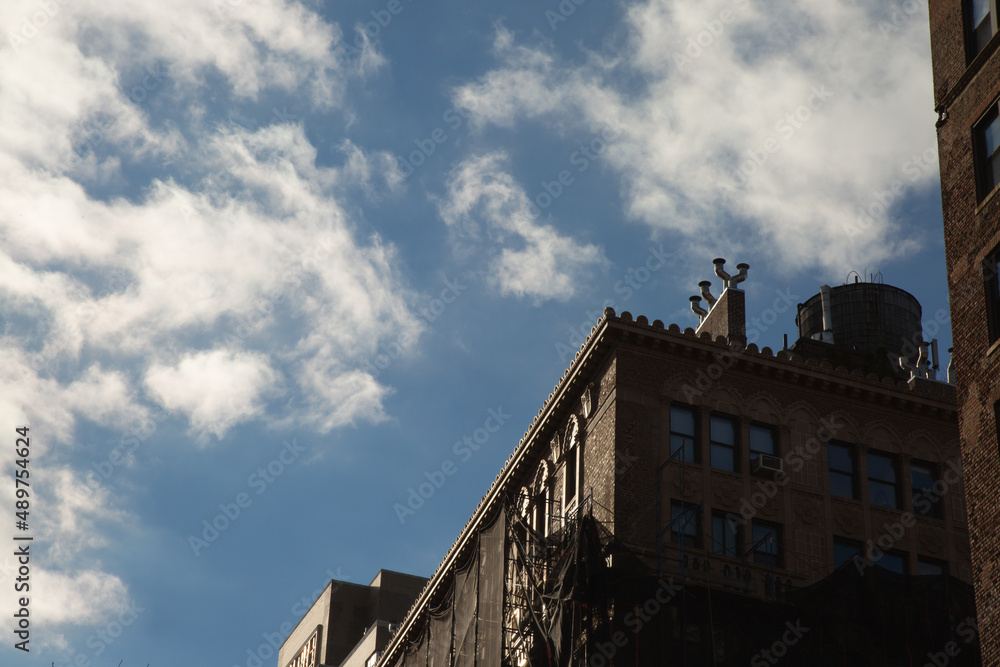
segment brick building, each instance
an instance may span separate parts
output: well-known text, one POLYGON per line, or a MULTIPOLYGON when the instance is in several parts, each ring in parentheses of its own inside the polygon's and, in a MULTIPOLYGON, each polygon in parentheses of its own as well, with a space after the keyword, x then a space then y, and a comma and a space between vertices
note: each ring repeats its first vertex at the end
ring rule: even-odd
MULTIPOLYGON (((382 651, 377 665, 392 667, 490 667, 536 665, 770 664, 775 657, 790 665, 894 665, 979 665, 954 387, 938 380, 921 336, 919 303, 903 290, 870 282, 828 287, 801 305, 780 298, 746 325, 744 292, 739 288, 748 267, 729 277, 719 259, 715 269, 726 287, 716 300, 707 281, 691 305, 701 321, 697 331, 606 309, 438 568, 386 644, 349 652, 356 657, 382 651), (794 315, 801 336, 791 348, 774 352, 753 343, 763 328, 794 315)), ((287 667, 327 612, 321 598, 285 644, 278 667, 287 667)), ((338 654, 310 664, 352 667, 345 644, 338 654)))
POLYGON ((973 574, 981 626, 984 658, 990 664, 1000 664, 1000 531, 1000 504, 995 500, 1000 489, 1000 449, 997 442, 1000 429, 1000 283, 996 272, 1000 257, 1000 199, 996 187, 1000 180, 1000 166, 998 105, 1000 101, 1000 39, 996 39, 998 15, 997 0, 930 0, 930 25, 937 124, 947 267, 949 284, 962 457, 967 474, 966 489, 970 522, 973 574))

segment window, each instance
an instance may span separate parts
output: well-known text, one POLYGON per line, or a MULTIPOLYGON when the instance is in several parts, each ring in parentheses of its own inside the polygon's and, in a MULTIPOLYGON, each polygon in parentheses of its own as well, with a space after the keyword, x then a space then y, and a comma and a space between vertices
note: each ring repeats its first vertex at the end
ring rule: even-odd
POLYGON ((678 456, 678 460, 689 462, 695 462, 697 458, 695 419, 694 411, 690 408, 678 407, 671 407, 670 416, 670 451, 673 456, 679 449, 683 452, 678 456))
POLYGON ((989 343, 992 344, 1000 338, 1000 277, 998 273, 1000 269, 1000 245, 985 258, 983 265, 983 272, 986 306, 986 313, 989 343))
POLYGON ((757 425, 751 425, 750 428, 749 448, 751 453, 751 460, 756 453, 761 453, 771 455, 776 455, 775 440, 775 432, 773 428, 757 425))
POLYGON ((869 502, 873 505, 895 509, 898 508, 897 485, 897 470, 896 461, 892 456, 873 452, 868 454, 868 478, 869 502))
POLYGON ((860 555, 861 547, 859 543, 850 540, 846 540, 835 537, 833 551, 835 568, 839 568, 846 563, 852 562, 856 556, 860 555))
POLYGON ((831 495, 853 499, 857 499, 857 486, 855 482, 855 461, 853 449, 847 445, 831 443, 828 447, 830 487, 831 495))
POLYGON ((365 667, 374 667, 377 663, 380 657, 381 653, 380 651, 376 651, 371 654, 371 656, 366 660, 365 667))
POLYGON ((945 562, 927 558, 919 557, 918 560, 918 575, 939 575, 947 573, 947 566, 945 562))
POLYGON ((978 187, 978 199, 982 200, 989 194, 1000 181, 1000 135, 1000 120, 995 102, 990 109, 976 125, 974 130, 976 171, 978 187))
POLYGON ((969 49, 973 57, 983 50, 997 30, 995 0, 966 0, 966 10, 968 18, 969 49))
POLYGON ((671 506, 671 542, 675 544, 682 544, 687 547, 698 547, 700 542, 700 507, 696 505, 689 505, 682 507, 680 503, 673 502, 671 506))
POLYGON ((736 558, 741 556, 742 527, 736 520, 728 519, 723 513, 713 513, 712 520, 712 553, 736 558))
POLYGON ((710 446, 711 467, 736 472, 736 423, 734 419, 718 416, 711 416, 710 446))
POLYGON ((578 482, 578 477, 577 473, 578 465, 578 456, 579 448, 574 446, 566 455, 564 486, 564 506, 567 510, 571 508, 571 503, 576 497, 578 482))
POLYGON ((898 552, 883 553, 882 555, 873 561, 875 565, 889 571, 899 574, 906 574, 906 554, 898 552))
POLYGON ((935 467, 931 464, 914 461, 911 465, 911 489, 914 514, 921 516, 941 518, 941 499, 933 490, 934 483, 937 478, 935 467))
POLYGON ((753 550, 753 563, 768 564, 772 563, 776 566, 781 566, 781 532, 778 526, 762 522, 754 521, 752 526, 753 550))

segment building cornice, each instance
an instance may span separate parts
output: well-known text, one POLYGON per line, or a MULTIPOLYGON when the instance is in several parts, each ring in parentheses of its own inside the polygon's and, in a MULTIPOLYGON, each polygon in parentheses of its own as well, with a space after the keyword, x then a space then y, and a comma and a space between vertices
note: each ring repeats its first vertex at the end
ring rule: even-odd
POLYGON ((390 664, 413 638, 428 609, 439 602, 449 589, 448 575, 463 558, 474 543, 473 537, 496 515, 508 486, 535 458, 540 447, 548 443, 548 435, 558 427, 575 405, 575 394, 589 383, 591 375, 620 346, 681 354, 688 358, 705 360, 724 351, 733 355, 740 370, 799 386, 814 388, 883 406, 912 411, 951 420, 956 418, 955 387, 943 383, 927 381, 909 383, 894 377, 880 377, 809 359, 804 360, 786 349, 775 353, 768 347, 758 349, 753 343, 745 347, 730 346, 722 335, 714 339, 707 332, 697 336, 691 327, 682 331, 676 323, 666 327, 659 319, 649 323, 645 315, 634 318, 627 310, 617 316, 613 308, 607 308, 544 403, 514 450, 411 608, 385 650, 379 664, 390 664))

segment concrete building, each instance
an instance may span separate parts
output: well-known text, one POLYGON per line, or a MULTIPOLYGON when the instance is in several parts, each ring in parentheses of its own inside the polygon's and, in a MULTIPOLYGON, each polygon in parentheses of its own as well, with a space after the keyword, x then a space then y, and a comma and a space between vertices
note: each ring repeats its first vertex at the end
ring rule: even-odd
POLYGON ((279 667, 317 667, 322 665, 334 667, 374 667, 390 636, 390 627, 401 622, 417 595, 428 581, 424 578, 381 569, 368 586, 332 579, 279 649, 278 662, 279 667))
POLYGON ((390 667, 537 665, 769 664, 777 656, 787 664, 917 665, 943 658, 951 665, 980 665, 971 598, 971 571, 954 387, 937 379, 920 331, 919 303, 902 290, 868 281, 826 289, 802 305, 779 295, 770 308, 746 321, 743 282, 748 266, 732 277, 716 262, 724 290, 716 299, 707 280, 691 305, 702 321, 695 331, 607 308, 384 651, 378 664, 390 667), (754 344, 765 329, 795 316, 801 337, 791 348, 775 351, 754 344))
POLYGON ((1000 201, 996 187, 1000 180, 1000 114, 1000 62, 998 33, 998 9, 996 0, 929 0, 935 106, 938 113, 938 148, 943 206, 945 245, 950 295, 960 433, 964 465, 967 472, 966 487, 971 535, 973 574, 982 633, 983 655, 988 664, 1000 664, 1000 530, 1000 505, 995 500, 1000 487, 1000 285, 997 268, 1000 261, 1000 201))

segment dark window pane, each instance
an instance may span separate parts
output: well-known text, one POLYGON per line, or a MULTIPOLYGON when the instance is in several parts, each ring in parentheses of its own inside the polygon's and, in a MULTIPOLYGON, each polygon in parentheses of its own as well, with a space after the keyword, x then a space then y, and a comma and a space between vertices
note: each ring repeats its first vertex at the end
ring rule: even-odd
POLYGON ((945 570, 942 564, 922 559, 918 561, 918 575, 939 575, 943 574, 945 570))
POLYGON ((676 458, 689 462, 695 461, 694 452, 694 440, 683 436, 675 435, 671 435, 671 455, 675 454, 678 450, 683 450, 682 454, 676 458))
POLYGON ((755 563, 780 565, 780 538, 775 527, 754 523, 753 528, 754 560, 755 563))
POLYGON ((678 505, 672 505, 671 510, 671 519, 673 523, 671 529, 671 541, 676 544, 680 543, 682 538, 685 546, 697 547, 698 525, 698 515, 699 509, 693 506, 685 508, 678 505))
POLYGON ((738 536, 739 526, 733 521, 729 521, 724 516, 716 515, 712 519, 712 550, 715 554, 733 557, 739 557, 739 543, 738 536))
POLYGON ((849 448, 841 445, 835 445, 831 444, 829 447, 829 465, 831 470, 836 470, 849 473, 853 473, 853 459, 849 448))
POLYGON ((849 543, 834 541, 834 561, 835 567, 839 567, 845 563, 851 562, 855 556, 860 555, 860 550, 856 545, 849 543))
POLYGON ((733 421, 726 418, 713 416, 711 419, 711 440, 714 442, 723 443, 731 445, 735 445, 735 429, 733 421))
POLYGON ((985 157, 992 157, 1000 144, 1000 118, 994 116, 984 128, 983 133, 985 152, 985 157))
POLYGON ((756 452, 774 455, 775 451, 774 444, 774 431, 769 428, 759 426, 751 425, 750 430, 750 438, 749 447, 752 452, 756 452))
POLYGON ((888 456, 876 454, 869 454, 868 459, 868 477, 871 479, 895 484, 896 479, 896 474, 894 462, 892 458, 888 456))
POLYGON ((897 507, 896 494, 896 490, 895 485, 869 480, 869 502, 873 505, 894 509, 897 507))
POLYGON ((855 491, 852 476, 836 472, 830 472, 830 478, 831 494, 840 497, 852 499, 855 498, 855 491))
POLYGON ((711 446, 711 467, 731 471, 735 471, 734 458, 734 452, 733 448, 723 445, 718 445, 714 443, 711 446))
POLYGON ((672 407, 670 415, 671 427, 671 432, 676 433, 685 434, 693 437, 695 430, 693 410, 676 407, 672 407))
POLYGON ((904 574, 904 560, 902 556, 893 554, 883 554, 879 559, 875 561, 875 565, 899 574, 904 574))

